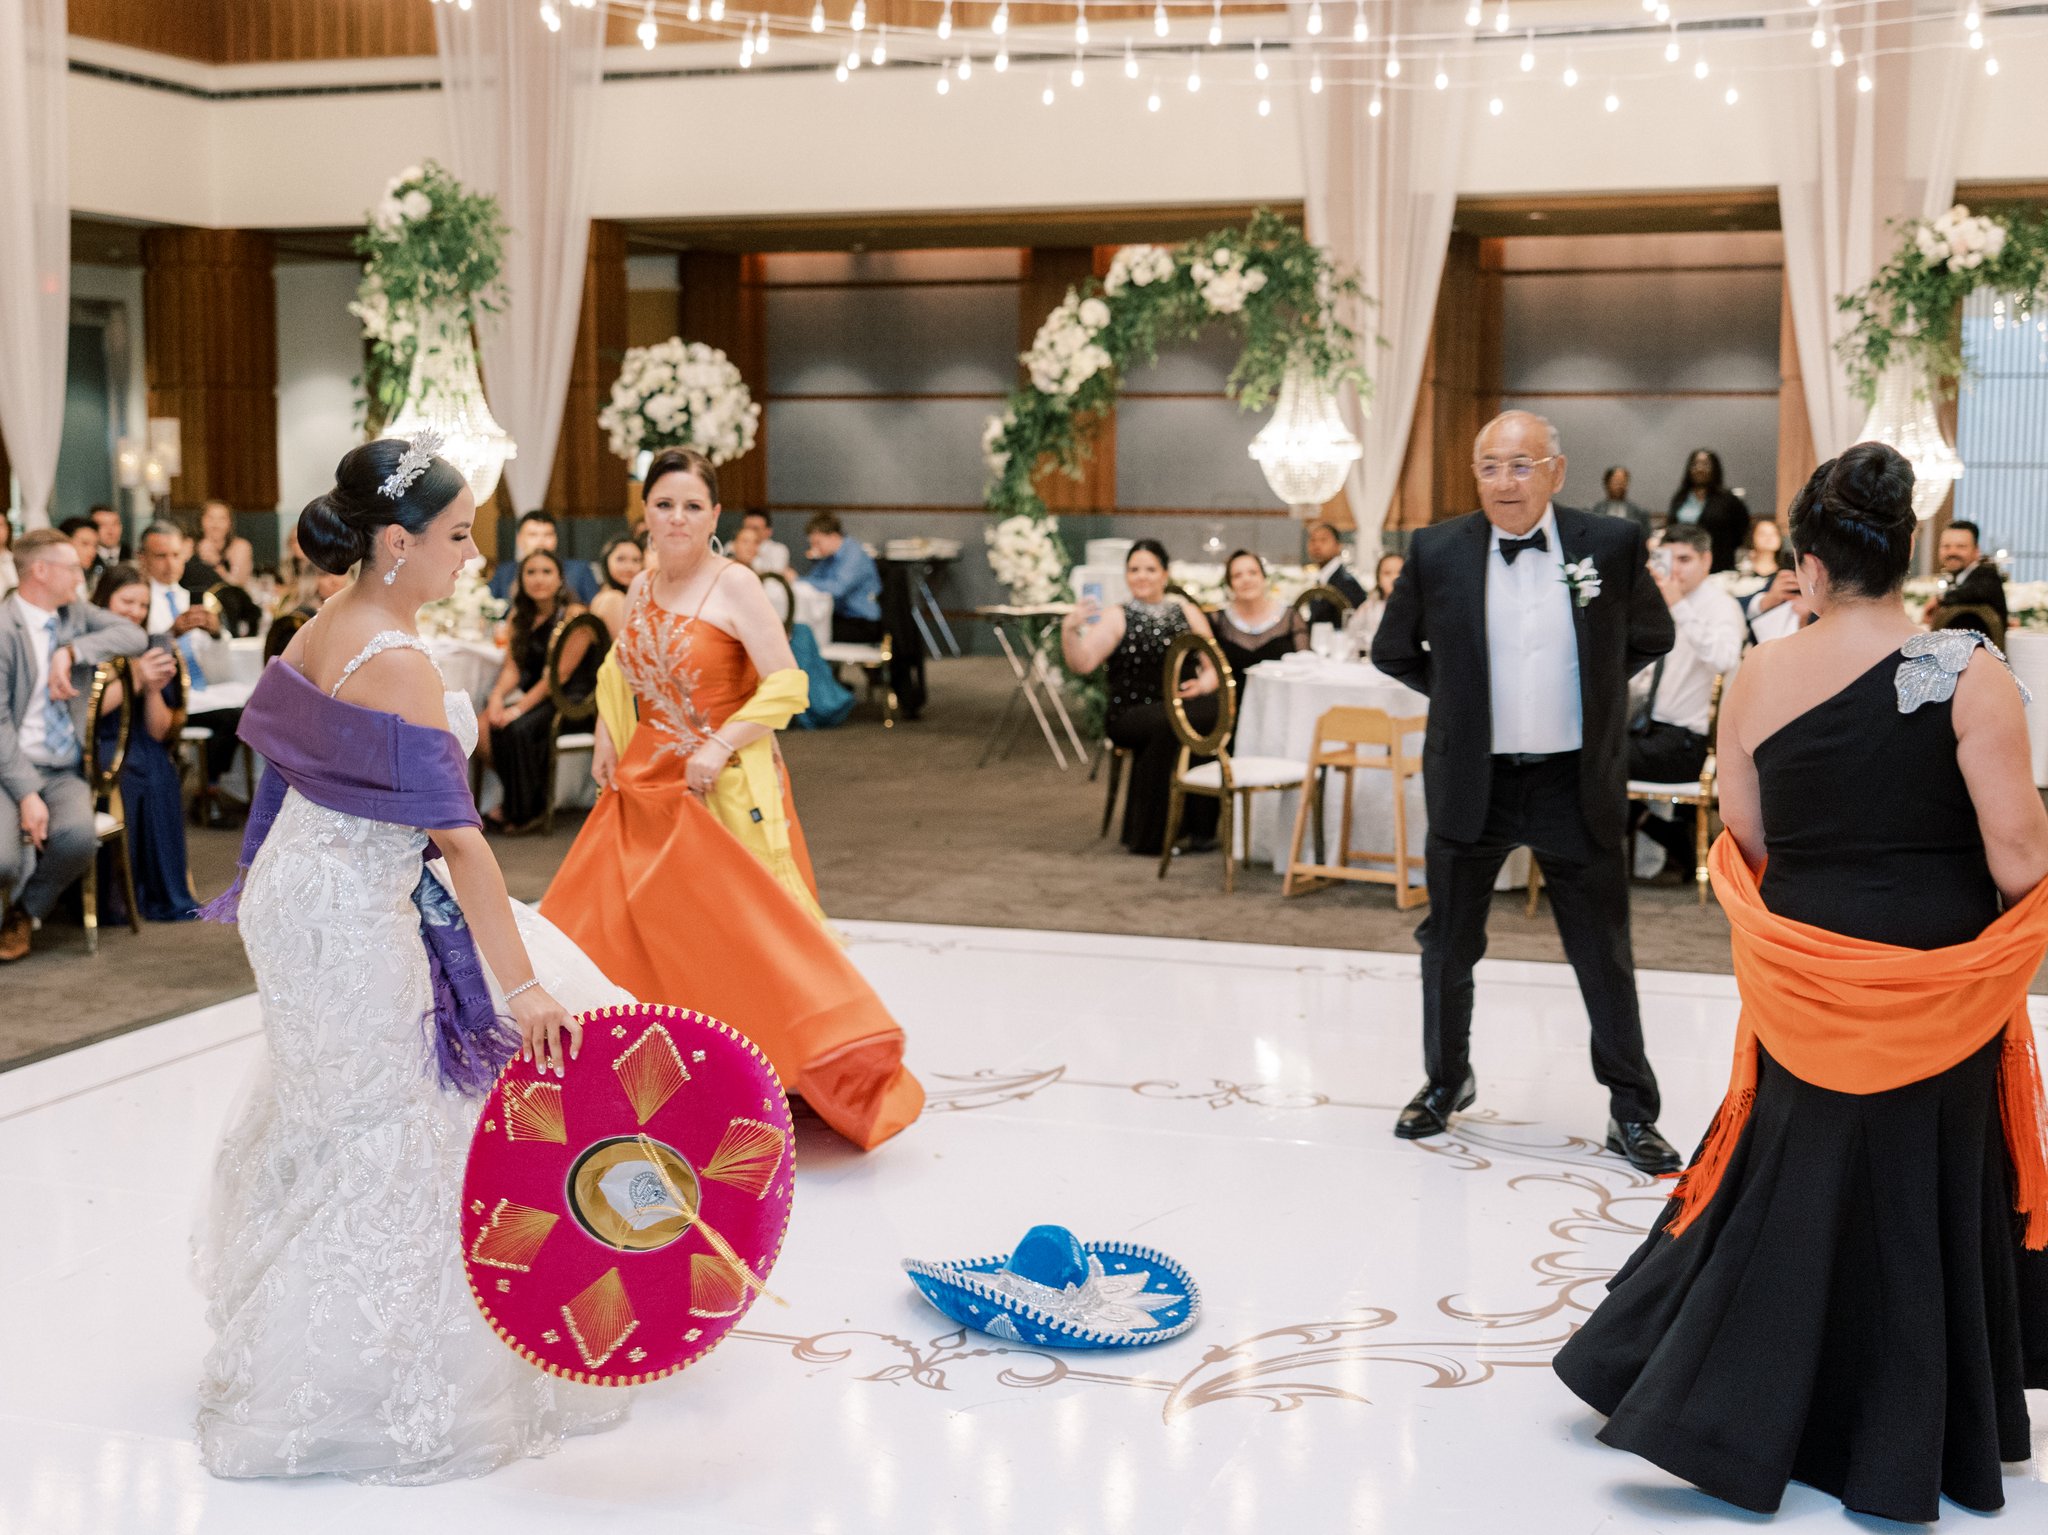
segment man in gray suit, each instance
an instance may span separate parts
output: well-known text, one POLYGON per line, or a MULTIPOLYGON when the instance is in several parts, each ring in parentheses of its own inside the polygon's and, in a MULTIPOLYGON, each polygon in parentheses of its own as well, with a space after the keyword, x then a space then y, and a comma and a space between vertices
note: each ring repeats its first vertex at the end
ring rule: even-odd
POLYGON ((61 893, 82 876, 97 849, 92 798, 83 775, 84 706, 95 666, 117 656, 139 656, 149 644, 144 630, 84 601, 82 564, 74 543, 59 532, 44 530, 25 535, 14 548, 19 588, 0 605, 0 964, 26 956, 34 923, 47 915, 61 893), (32 848, 34 868, 23 881, 32 848))

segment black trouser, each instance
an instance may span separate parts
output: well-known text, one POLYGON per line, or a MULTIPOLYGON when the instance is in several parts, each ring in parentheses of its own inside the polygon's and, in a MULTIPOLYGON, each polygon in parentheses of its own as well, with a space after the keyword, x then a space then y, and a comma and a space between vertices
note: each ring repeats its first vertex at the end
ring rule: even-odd
POLYGON ((1591 841, 1580 806, 1579 753, 1565 753, 1528 766, 1495 757, 1487 818, 1479 841, 1453 842, 1431 829, 1425 843, 1430 912, 1420 926, 1426 1067, 1431 1083, 1457 1085, 1470 1069, 1469 1045, 1474 995, 1473 968, 1486 951, 1486 925, 1498 872, 1516 846, 1528 846, 1540 864, 1559 932, 1590 1018, 1594 1075, 1609 1091, 1612 1116, 1623 1121, 1655 1120, 1660 1108, 1657 1084, 1644 1049, 1630 942, 1627 868, 1622 847, 1598 847, 1591 841))
MULTIPOLYGON (((1133 753, 1126 779, 1126 796, 1121 841, 1131 853, 1156 856, 1163 850, 1173 775, 1180 748, 1164 702, 1137 705, 1119 711, 1107 720, 1107 734, 1112 743, 1133 753)), ((1214 835, 1220 815, 1220 800, 1208 797, 1188 797, 1184 802, 1180 834, 1198 842, 1214 835)), ((1213 693, 1185 701, 1186 716, 1195 730, 1207 733, 1216 722, 1219 705, 1213 693)), ((1194 757, 1191 766, 1212 760, 1194 757)))
MULTIPOLYGON (((1709 738, 1676 725, 1652 721, 1646 730, 1630 734, 1628 745, 1628 774, 1631 779, 1660 783, 1696 782, 1706 761, 1709 738)), ((1667 866, 1684 876, 1693 876, 1697 870, 1696 808, 1677 804, 1669 821, 1636 805, 1632 823, 1667 852, 1667 866)))
POLYGON ((864 619, 835 613, 831 626, 831 637, 835 643, 864 644, 879 644, 884 634, 884 626, 880 619, 864 619))

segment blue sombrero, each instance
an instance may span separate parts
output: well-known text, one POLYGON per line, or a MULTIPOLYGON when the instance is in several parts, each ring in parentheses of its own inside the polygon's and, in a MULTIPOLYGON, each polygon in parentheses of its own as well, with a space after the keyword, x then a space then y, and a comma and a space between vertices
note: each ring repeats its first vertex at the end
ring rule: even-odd
POLYGON ((1152 1344, 1180 1335, 1194 1324, 1200 1309, 1199 1288, 1184 1267, 1156 1249, 1127 1242, 1082 1243, 1066 1228, 1041 1224, 1028 1231, 1014 1253, 949 1264, 905 1259, 903 1266, 926 1299, 949 1318, 998 1338, 1029 1344, 1076 1348, 1104 1348, 1152 1344))

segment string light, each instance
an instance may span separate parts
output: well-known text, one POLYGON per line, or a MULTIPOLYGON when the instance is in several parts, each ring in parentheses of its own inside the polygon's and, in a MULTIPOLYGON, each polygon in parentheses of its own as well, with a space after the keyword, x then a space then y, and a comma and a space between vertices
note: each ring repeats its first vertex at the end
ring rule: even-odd
POLYGON ((1575 87, 1579 80, 1579 73, 1568 56, 1566 65, 1562 75, 1562 82, 1567 89, 1575 87))
POLYGON ((1312 94, 1320 95, 1323 89, 1323 78, 1319 59, 1312 50, 1310 65, 1310 90, 1312 94))
POLYGON ((1440 91, 1447 89, 1449 82, 1449 78, 1443 66, 1441 55, 1439 55, 1433 81, 1435 88, 1440 91))
POLYGON ((876 39, 871 52, 870 61, 875 67, 883 67, 887 62, 887 28, 885 23, 878 26, 876 39))
POLYGON ((849 19, 849 25, 852 32, 857 33, 864 31, 866 22, 865 0, 855 0, 849 19))
POLYGON ((951 82, 947 74, 942 70, 937 79, 935 87, 938 94, 943 97, 949 94, 951 82))
POLYGON ((702 20, 702 9, 701 0, 690 0, 685 18, 694 25, 702 20))
POLYGON ((1150 93, 1147 99, 1147 111, 1157 114, 1162 108, 1162 100, 1155 80, 1152 85, 1150 93))
MULTIPOLYGON (((849 78, 849 72, 842 60, 835 69, 835 78, 838 83, 845 84, 849 78)), ((942 86, 945 78, 941 75, 942 86)), ((944 94, 943 89, 940 94, 944 94)))
POLYGON ((1356 0, 1352 36, 1353 42, 1362 44, 1369 40, 1370 30, 1365 13, 1364 0, 1356 0))
POLYGON ((1074 64, 1070 74, 1070 83, 1077 90, 1083 87, 1085 83, 1085 72, 1082 54, 1077 51, 1074 64))
POLYGON ((1465 15, 1465 25, 1470 28, 1477 28, 1481 26, 1483 21, 1482 8, 1478 0, 1472 0, 1465 15))
POLYGON ((1054 103, 1056 98, 1054 89, 1051 84, 1047 84, 1044 88, 1041 95, 1041 101, 1044 106, 1051 107, 1054 103))
POLYGON ((993 60, 993 67, 998 74, 1007 73, 1010 63, 1006 42, 999 44, 998 50, 993 60))
POLYGON ((1320 36, 1323 29, 1323 19, 1320 0, 1312 0, 1306 24, 1306 30, 1310 36, 1320 36))
POLYGON ((764 56, 769 52, 770 40, 770 20, 768 14, 764 12, 759 19, 754 52, 759 56, 764 56))
POLYGON ((754 50, 754 29, 752 21, 749 21, 742 42, 739 63, 741 69, 751 68, 754 50))
POLYGON ((1664 51, 1664 58, 1667 63, 1675 63, 1680 59, 1681 49, 1676 35, 1677 29, 1675 23, 1671 26, 1671 35, 1664 51))
POLYGON ((1735 106, 1740 99, 1738 89, 1732 85, 1727 88, 1724 97, 1725 104, 1731 107, 1735 106))
POLYGON ((1841 42, 1838 25, 1833 31, 1833 43, 1829 57, 1831 66, 1841 68, 1845 61, 1845 56, 1841 42))
POLYGON ((1138 74, 1138 63, 1136 59, 1132 42, 1127 38, 1124 59, 1124 73, 1127 78, 1136 79, 1138 74))
POLYGON ((1190 72, 1187 78, 1186 87, 1190 93, 1198 93, 1202 86, 1199 65, 1199 54, 1190 54, 1190 72))
POLYGON ((942 14, 936 30, 937 37, 941 40, 949 40, 952 34, 953 27, 952 12, 952 0, 945 0, 942 10, 942 14))
POLYGON ((1085 0, 1079 0, 1076 9, 1076 18, 1074 32, 1076 47, 1086 47, 1089 41, 1090 33, 1086 15, 1085 0))
POLYGON ((1972 1, 1963 18, 1963 25, 1966 31, 1977 32, 1981 26, 1981 15, 1978 5, 1972 1))
POLYGON ((1504 113, 1504 102, 1502 98, 1496 95, 1489 100, 1489 111, 1492 116, 1498 117, 1504 113))
POLYGON ((1271 115, 1271 103, 1269 98, 1266 94, 1262 93, 1258 102, 1258 114, 1262 119, 1271 115))
POLYGON ((1996 56, 1988 56, 1985 62, 1984 69, 1987 76, 1996 76, 1999 72, 1999 65, 1996 56))
POLYGON ((814 0, 814 6, 811 14, 809 26, 812 34, 821 34, 825 29, 825 16, 822 0, 814 0))
POLYGON ((1270 69, 1263 57, 1263 43, 1262 38, 1255 38, 1253 72, 1256 79, 1262 82, 1267 80, 1270 75, 1270 69))
POLYGON ((1673 18, 1670 6, 1664 3, 1658 3, 1655 8, 1653 15, 1656 22, 1662 24, 1669 22, 1673 18))
POLYGON ((1505 34, 1509 29, 1509 12, 1507 0, 1500 0, 1494 19, 1494 30, 1499 34, 1505 34))
POLYGON ((964 50, 956 66, 956 77, 963 83, 971 79, 973 71, 973 65, 971 55, 964 50))
POLYGON ((1697 58, 1693 67, 1694 78, 1701 80, 1706 79, 1710 71, 1709 62, 1702 54, 1697 58))
POLYGON ((1009 25, 1009 14, 1007 0, 1003 0, 999 6, 991 24, 991 32, 998 37, 1002 37, 1006 35, 1009 25))
POLYGON ((1383 71, 1388 79, 1400 77, 1402 67, 1398 52, 1398 38, 1390 38, 1388 54, 1383 71))
POLYGON ((1603 102, 1604 110, 1610 114, 1618 113, 1622 103, 1618 95, 1610 88, 1603 102))
POLYGON ((542 0, 539 10, 540 18, 550 33, 559 33, 562 24, 560 15, 550 0, 542 0))
POLYGON ((849 49, 845 62, 848 73, 857 72, 862 65, 862 55, 857 44, 849 49))
POLYGON ((723 21, 725 10, 725 0, 711 0, 709 11, 709 18, 714 24, 723 21))
POLYGON ((1525 37, 1525 47, 1520 57, 1519 64, 1521 71, 1525 73, 1532 72, 1536 62, 1533 47, 1533 29, 1529 29, 1525 37))
POLYGON ((1380 86, 1375 84, 1373 95, 1368 108, 1368 113, 1371 118, 1377 119, 1383 114, 1383 103, 1380 86))
POLYGON ((1969 37, 1969 45, 1972 50, 1981 50, 1984 45, 1984 38, 1981 30, 1971 30, 1969 37))
POLYGON ((1816 50, 1824 48, 1827 43, 1827 36, 1823 25, 1817 21, 1810 35, 1811 46, 1816 50))
POLYGON ((1220 47, 1222 40, 1222 0, 1215 0, 1211 23, 1207 36, 1208 47, 1220 47))
POLYGON ((1164 38, 1170 34, 1170 21, 1163 0, 1159 0, 1154 9, 1153 28, 1156 36, 1164 38))
POLYGON ((658 29, 654 16, 653 0, 647 0, 643 17, 636 30, 636 34, 644 49, 652 51, 658 40, 658 29))

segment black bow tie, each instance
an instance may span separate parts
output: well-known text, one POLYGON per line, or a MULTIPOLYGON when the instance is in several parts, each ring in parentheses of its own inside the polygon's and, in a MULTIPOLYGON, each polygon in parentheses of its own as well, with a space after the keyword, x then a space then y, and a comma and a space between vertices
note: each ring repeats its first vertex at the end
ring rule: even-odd
POLYGON ((1531 549, 1547 551, 1548 545, 1546 533, 1540 528, 1525 538, 1501 538, 1499 549, 1504 561, 1511 565, 1520 553, 1531 549))

